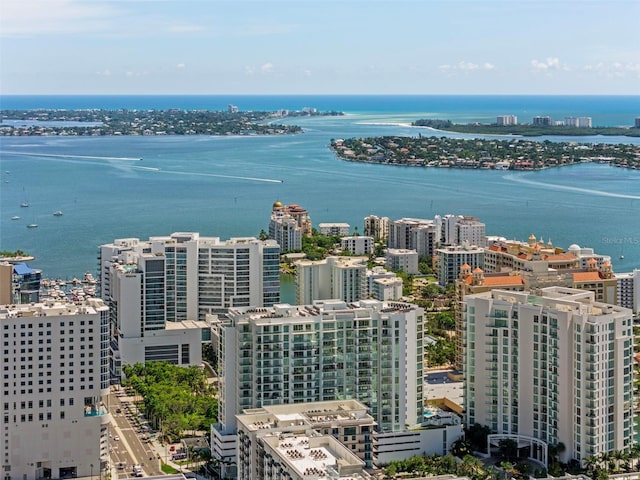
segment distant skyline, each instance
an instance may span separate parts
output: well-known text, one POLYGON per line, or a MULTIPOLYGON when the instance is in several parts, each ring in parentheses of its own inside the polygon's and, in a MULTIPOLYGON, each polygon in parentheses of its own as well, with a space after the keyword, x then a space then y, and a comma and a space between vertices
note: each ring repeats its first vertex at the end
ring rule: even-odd
POLYGON ((0 94, 480 94, 640 94, 640 1, 634 0, 323 0, 254 1, 244 0, 3 0, 0 5, 0 94))

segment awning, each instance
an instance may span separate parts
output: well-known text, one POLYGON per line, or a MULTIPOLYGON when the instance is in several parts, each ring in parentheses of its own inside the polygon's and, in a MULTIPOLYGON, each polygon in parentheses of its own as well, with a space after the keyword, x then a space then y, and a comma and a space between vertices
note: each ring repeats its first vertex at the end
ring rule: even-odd
POLYGON ((31 274, 35 272, 35 270, 30 268, 26 263, 18 263, 14 265, 14 272, 19 275, 27 275, 31 274))

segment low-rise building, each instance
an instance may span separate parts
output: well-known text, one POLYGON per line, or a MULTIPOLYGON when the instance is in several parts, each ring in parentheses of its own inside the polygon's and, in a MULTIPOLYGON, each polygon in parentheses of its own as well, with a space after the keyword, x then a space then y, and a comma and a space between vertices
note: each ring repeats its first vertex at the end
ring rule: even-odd
POLYGON ((341 237, 341 250, 346 251, 353 255, 369 255, 373 252, 374 244, 373 238, 369 236, 350 236, 346 237, 341 237))
POLYGON ((352 399, 265 406, 261 408, 249 409, 236 416, 238 435, 238 477, 245 479, 264 479, 265 453, 265 439, 275 437, 283 441, 279 444, 287 449, 293 448, 292 439, 305 437, 301 449, 308 451, 310 446, 305 441, 310 438, 318 438, 324 435, 331 435, 362 461, 361 466, 372 467, 373 438, 372 434, 375 429, 375 420, 368 414, 366 405, 352 399))
POLYGON ((386 267, 394 271, 400 271, 409 274, 419 274, 419 255, 415 250, 399 249, 389 248, 386 250, 385 257, 386 267))
POLYGON ((320 234, 328 236, 337 236, 341 237, 350 235, 350 225, 347 223, 320 223, 318 227, 320 234))

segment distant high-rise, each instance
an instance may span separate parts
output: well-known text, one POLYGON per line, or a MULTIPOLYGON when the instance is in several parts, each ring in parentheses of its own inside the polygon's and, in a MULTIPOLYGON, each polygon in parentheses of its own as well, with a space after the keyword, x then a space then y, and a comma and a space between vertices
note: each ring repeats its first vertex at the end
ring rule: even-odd
POLYGON ((565 117, 564 124, 566 126, 582 128, 592 128, 592 117, 565 117))
POLYGON ((485 249, 472 245, 467 244, 463 246, 450 246, 436 250, 436 255, 437 259, 435 267, 437 268, 438 276, 438 283, 445 288, 448 284, 453 283, 458 279, 462 266, 466 264, 472 271, 477 268, 484 269, 485 249))
POLYGON ((533 118, 533 125, 551 126, 553 123, 552 117, 548 116, 536 116, 534 117, 533 118))
POLYGON ((169 236, 152 237, 146 242, 136 238, 120 239, 100 247, 100 274, 102 299, 111 307, 113 344, 112 371, 115 376, 119 376, 119 364, 153 360, 164 360, 179 364, 199 364, 202 322, 207 314, 224 314, 229 307, 250 306, 269 306, 279 302, 279 247, 273 240, 261 241, 255 238, 234 238, 223 242, 217 237, 201 237, 196 233, 174 233, 169 236))
POLYGON ((507 126, 508 125, 517 125, 518 121, 516 115, 500 115, 502 116, 497 116, 497 117, 496 121, 497 125, 507 126))
POLYGON ((433 218, 438 234, 437 242, 440 246, 453 245, 461 245, 465 243, 480 246, 486 246, 485 225, 479 219, 471 216, 467 216, 447 214, 443 216, 437 215, 433 218))
POLYGON ((302 237, 311 235, 312 226, 308 211, 296 204, 285 206, 278 200, 273 204, 269 228, 269 238, 275 240, 278 244, 282 252, 288 252, 302 249, 302 237))
POLYGON ((389 226, 389 217, 378 217, 374 215, 371 215, 364 218, 364 229, 363 233, 365 236, 369 236, 373 237, 375 241, 381 241, 385 242, 388 236, 389 226))
POLYGON ((346 256, 339 257, 335 256, 317 261, 302 260, 296 263, 296 302, 301 305, 310 304, 317 300, 339 299, 347 302, 357 301, 365 298, 367 277, 366 272, 367 268, 366 259, 346 256))
POLYGON ((402 218, 390 222, 388 229, 389 233, 387 241, 387 246, 391 249, 415 250, 420 255, 433 255, 434 249, 439 241, 439 237, 434 220, 411 218, 402 218))

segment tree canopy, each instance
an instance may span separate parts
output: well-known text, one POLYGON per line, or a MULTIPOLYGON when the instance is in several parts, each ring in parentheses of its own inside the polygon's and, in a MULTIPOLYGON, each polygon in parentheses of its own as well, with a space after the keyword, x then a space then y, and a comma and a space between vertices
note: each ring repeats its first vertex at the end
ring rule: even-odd
POLYGON ((154 427, 163 431, 165 435, 171 439, 179 438, 186 430, 209 430, 211 424, 217 421, 218 401, 213 395, 213 389, 207 385, 206 374, 203 369, 195 366, 182 367, 163 362, 149 362, 144 364, 127 365, 123 367, 126 377, 124 386, 133 388, 137 394, 142 395, 145 415, 154 427))

